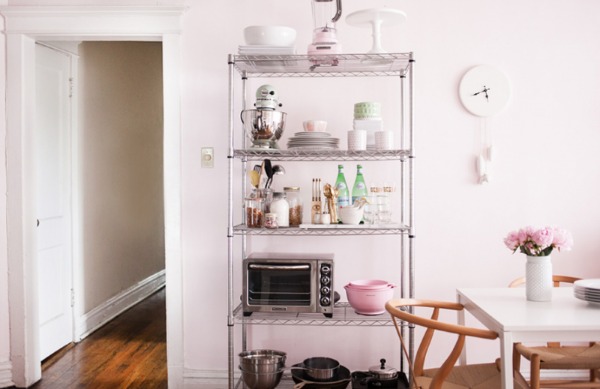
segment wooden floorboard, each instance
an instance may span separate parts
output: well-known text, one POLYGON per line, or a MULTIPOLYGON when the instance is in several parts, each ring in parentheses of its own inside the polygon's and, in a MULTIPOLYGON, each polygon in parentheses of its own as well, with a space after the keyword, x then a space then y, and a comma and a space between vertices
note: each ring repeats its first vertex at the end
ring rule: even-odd
POLYGON ((165 290, 164 288, 122 314, 77 344, 68 346, 47 359, 42 363, 42 380, 29 388, 33 389, 54 389, 85 388, 101 389, 128 388, 152 389, 167 388, 166 328, 165 290))

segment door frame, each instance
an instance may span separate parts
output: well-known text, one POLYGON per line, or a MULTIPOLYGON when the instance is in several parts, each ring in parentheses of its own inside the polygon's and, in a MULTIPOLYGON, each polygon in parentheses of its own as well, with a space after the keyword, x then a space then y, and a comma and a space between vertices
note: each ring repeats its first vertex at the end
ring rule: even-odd
POLYGON ((167 356, 169 387, 181 387, 183 383, 183 346, 181 210, 181 154, 180 83, 182 49, 181 44, 181 19, 186 7, 174 6, 90 6, 6 6, 0 8, 5 20, 6 46, 6 119, 7 244, 8 284, 10 315, 10 348, 13 383, 20 388, 30 386, 41 378, 41 370, 39 346, 38 301, 35 214, 35 169, 33 155, 33 114, 35 107, 35 41, 104 41, 108 40, 161 41, 163 46, 163 104, 164 114, 163 167, 165 210, 165 260, 167 295, 167 356))

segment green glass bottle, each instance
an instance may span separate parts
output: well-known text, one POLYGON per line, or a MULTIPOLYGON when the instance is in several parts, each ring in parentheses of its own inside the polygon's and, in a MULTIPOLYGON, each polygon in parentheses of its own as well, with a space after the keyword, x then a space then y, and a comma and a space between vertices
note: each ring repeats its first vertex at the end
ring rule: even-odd
POLYGON ((357 166, 357 172, 356 177, 352 191, 352 205, 356 201, 364 197, 368 197, 368 192, 367 188, 362 171, 362 167, 359 163, 357 166))
POLYGON ((338 191, 338 196, 337 203, 338 207, 341 207, 350 205, 350 195, 349 191, 344 174, 343 169, 343 165, 339 164, 338 167, 338 173, 337 178, 335 183, 335 187, 338 191))

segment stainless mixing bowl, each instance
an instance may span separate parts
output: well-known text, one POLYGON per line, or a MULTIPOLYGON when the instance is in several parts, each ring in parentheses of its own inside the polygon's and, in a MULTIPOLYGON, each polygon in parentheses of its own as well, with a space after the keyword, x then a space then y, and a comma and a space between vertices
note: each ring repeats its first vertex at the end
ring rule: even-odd
POLYGON ((280 139, 285 127, 286 113, 274 110, 264 110, 252 109, 241 111, 241 119, 245 133, 252 142, 254 148, 277 148, 277 140, 280 139))
POLYGON ((240 365, 239 367, 242 372, 242 378, 244 382, 249 389, 274 389, 279 383, 283 374, 286 356, 286 353, 280 351, 264 349, 260 350, 246 351, 239 354, 240 360, 240 365))

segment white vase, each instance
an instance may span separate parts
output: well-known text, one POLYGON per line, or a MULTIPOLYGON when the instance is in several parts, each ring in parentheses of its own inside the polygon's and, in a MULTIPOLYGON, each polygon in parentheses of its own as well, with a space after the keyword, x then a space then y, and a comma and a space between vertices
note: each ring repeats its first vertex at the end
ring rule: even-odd
POLYGON ((552 279, 552 264, 550 256, 544 256, 540 257, 532 256, 527 256, 526 271, 526 294, 527 300, 531 301, 544 302, 551 301, 552 297, 553 284, 552 279))

